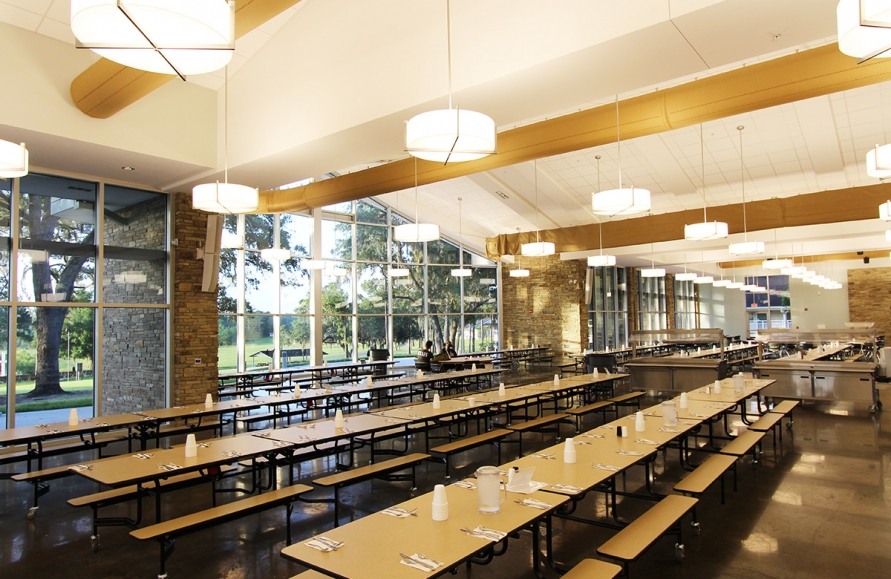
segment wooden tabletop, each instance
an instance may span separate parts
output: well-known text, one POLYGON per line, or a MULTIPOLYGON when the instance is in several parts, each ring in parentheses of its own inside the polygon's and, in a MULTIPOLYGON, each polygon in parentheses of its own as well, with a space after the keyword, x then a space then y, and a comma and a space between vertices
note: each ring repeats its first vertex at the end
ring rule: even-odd
POLYGON ((407 425, 410 421, 392 417, 386 417, 364 413, 345 415, 344 429, 335 428, 334 418, 301 423, 285 428, 269 430, 255 433, 255 436, 286 442, 299 446, 305 446, 344 439, 407 425))
POLYGON ((70 426, 67 421, 48 424, 16 427, 11 429, 0 429, 0 445, 4 446, 8 445, 23 444, 45 440, 77 436, 117 429, 125 428, 140 423, 144 418, 138 415, 130 413, 89 418, 79 420, 77 426, 70 426))
POLYGON ((446 490, 449 506, 449 520, 436 522, 432 520, 432 492, 397 505, 408 510, 417 509, 417 516, 398 518, 381 513, 375 513, 324 533, 324 537, 344 542, 344 546, 333 552, 322 552, 305 545, 305 540, 287 547, 281 552, 284 557, 331 576, 352 579, 419 579, 447 574, 451 568, 469 558, 491 543, 485 539, 470 536, 459 529, 463 527, 472 529, 480 525, 506 533, 518 530, 553 511, 568 499, 555 494, 538 492, 530 495, 508 493, 500 512, 492 514, 478 513, 477 491, 450 485, 446 490), (434 572, 426 572, 401 564, 400 552, 411 556, 418 552, 445 564, 434 572), (533 498, 553 505, 553 509, 546 511, 517 504, 514 500, 533 498))
POLYGON ((717 402, 737 403, 757 393, 761 390, 774 383, 774 379, 745 379, 744 383, 745 389, 743 393, 736 393, 734 390, 733 378, 726 378, 720 381, 721 385, 721 394, 714 393, 714 383, 687 392, 688 400, 703 400, 717 402), (710 393, 706 394, 706 388, 710 388, 710 393))
MULTIPOLYGON (((433 419, 469 412, 479 411, 493 405, 490 401, 483 399, 476 399, 472 405, 467 399, 450 398, 441 400, 439 409, 435 409, 432 402, 417 404, 413 404, 372 412, 373 415, 391 418, 398 418, 410 421, 419 421, 433 419)), ((467 397, 474 397, 470 393, 467 397)))

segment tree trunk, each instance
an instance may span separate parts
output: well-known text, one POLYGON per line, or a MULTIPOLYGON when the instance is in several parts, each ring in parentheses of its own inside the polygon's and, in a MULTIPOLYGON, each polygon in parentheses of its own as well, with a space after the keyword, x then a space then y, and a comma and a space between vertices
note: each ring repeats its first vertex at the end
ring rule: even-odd
POLYGON ((59 358, 62 326, 66 316, 68 308, 61 308, 50 307, 46 308, 37 308, 37 347, 35 369, 35 387, 33 391, 25 396, 32 398, 52 396, 65 394, 60 384, 59 358))

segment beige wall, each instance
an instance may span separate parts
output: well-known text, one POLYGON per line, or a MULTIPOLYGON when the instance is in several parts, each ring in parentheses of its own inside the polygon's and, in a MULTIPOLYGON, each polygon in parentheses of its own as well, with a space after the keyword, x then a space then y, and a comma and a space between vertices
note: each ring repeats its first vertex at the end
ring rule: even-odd
MULTIPOLYGON (((837 329, 845 327, 844 323, 849 321, 849 293, 843 289, 839 290, 828 290, 806 283, 802 280, 796 279, 791 279, 790 288, 791 312, 792 329, 809 330, 816 330, 821 325, 828 329, 837 329)), ((860 270, 864 272, 871 272, 880 270, 860 270)), ((884 310, 888 311, 888 304, 884 310)))

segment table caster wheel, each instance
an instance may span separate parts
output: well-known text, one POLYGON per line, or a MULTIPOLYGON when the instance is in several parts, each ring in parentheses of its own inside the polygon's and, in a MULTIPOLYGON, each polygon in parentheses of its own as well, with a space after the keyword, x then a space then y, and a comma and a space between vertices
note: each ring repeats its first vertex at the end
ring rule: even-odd
POLYGON ((94 535, 92 536, 91 537, 91 548, 93 552, 98 552, 100 543, 98 535, 94 535))
POLYGON ((871 413, 875 413, 876 412, 878 408, 876 404, 873 404, 868 407, 868 411, 871 413))
POLYGON ((675 556, 678 561, 678 562, 682 562, 684 558, 684 546, 685 545, 676 543, 675 546, 675 556))
POLYGON ((699 536, 701 532, 700 522, 692 522, 691 525, 693 533, 695 536, 699 536))
POLYGON ((33 507, 28 510, 28 511, 26 515, 26 519, 28 520, 32 520, 36 517, 37 511, 39 507, 33 507))

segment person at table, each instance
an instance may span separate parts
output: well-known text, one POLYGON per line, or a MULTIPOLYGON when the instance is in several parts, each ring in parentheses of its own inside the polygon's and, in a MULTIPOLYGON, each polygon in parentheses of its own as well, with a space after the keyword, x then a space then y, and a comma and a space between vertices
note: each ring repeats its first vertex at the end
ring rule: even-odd
POLYGON ((433 354, 431 350, 433 343, 432 341, 428 340, 425 344, 424 348, 418 352, 415 362, 415 368, 423 370, 430 370, 430 363, 433 358, 433 354))
POLYGON ((451 341, 446 341, 443 347, 442 354, 445 354, 449 358, 453 358, 458 356, 458 355, 451 341))

